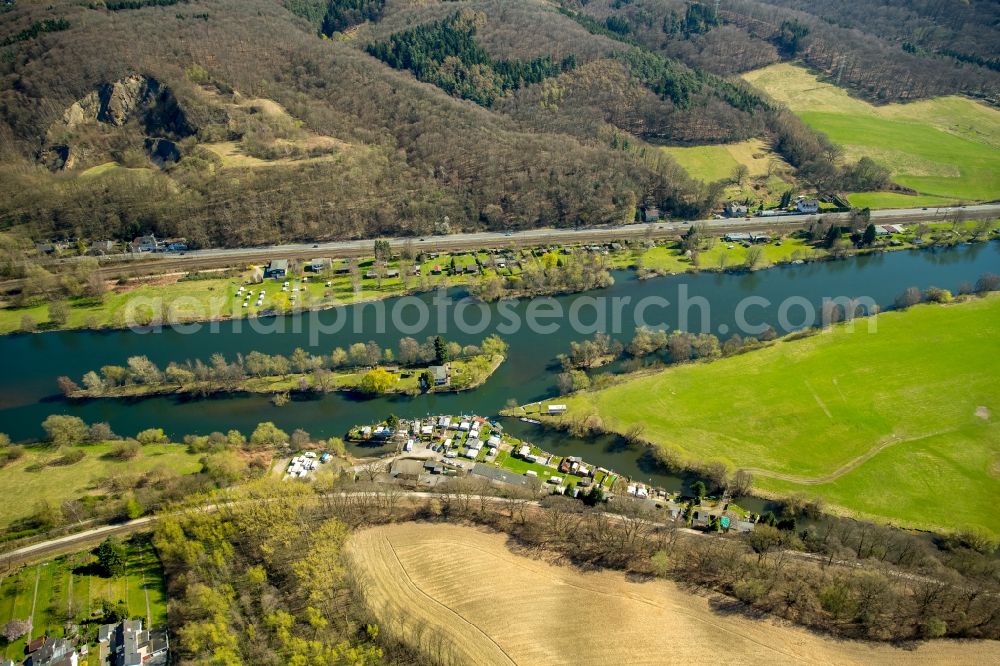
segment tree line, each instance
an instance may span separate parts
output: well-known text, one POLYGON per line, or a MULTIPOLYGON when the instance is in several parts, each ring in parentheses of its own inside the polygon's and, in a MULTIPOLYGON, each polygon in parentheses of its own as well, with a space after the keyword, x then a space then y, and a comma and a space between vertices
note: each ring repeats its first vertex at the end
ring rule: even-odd
MULTIPOLYGON (((99 370, 91 370, 82 377, 82 385, 90 394, 99 395, 123 386, 138 385, 153 387, 207 383, 235 385, 249 378, 284 376, 294 374, 311 376, 313 390, 330 390, 333 385, 332 371, 390 365, 397 366, 420 366, 482 356, 492 357, 506 354, 507 344, 496 335, 490 335, 478 345, 464 345, 447 341, 441 336, 428 336, 422 344, 412 337, 402 337, 395 352, 390 348, 383 348, 374 341, 354 343, 347 348, 337 347, 328 355, 314 355, 299 347, 288 356, 277 354, 271 355, 256 351, 237 355, 231 362, 221 353, 213 354, 208 363, 199 360, 169 363, 162 369, 146 356, 129 357, 126 365, 105 365, 99 370)), ((82 388, 72 380, 64 376, 57 380, 64 395, 74 395, 82 388)), ((372 375, 372 382, 382 375, 372 375)), ((371 392, 383 393, 385 389, 371 392)))
POLYGON ((495 301, 502 298, 532 296, 545 294, 572 293, 611 286, 614 282, 609 263, 604 257, 581 251, 570 252, 565 254, 549 251, 538 257, 520 261, 521 272, 505 276, 492 275, 479 281, 471 287, 472 294, 486 301, 495 301))

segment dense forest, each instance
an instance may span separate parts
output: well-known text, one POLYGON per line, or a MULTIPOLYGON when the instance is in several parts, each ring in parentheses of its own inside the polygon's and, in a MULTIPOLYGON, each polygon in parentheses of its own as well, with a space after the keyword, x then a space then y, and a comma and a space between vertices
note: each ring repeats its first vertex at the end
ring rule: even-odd
POLYGON ((557 64, 548 56, 536 58, 528 62, 494 59, 475 42, 476 24, 484 22, 485 16, 476 12, 456 13, 446 19, 392 35, 387 42, 370 44, 366 51, 392 67, 411 71, 417 79, 435 84, 450 94, 474 101, 484 106, 491 106, 498 98, 526 85, 534 84, 575 67, 575 57, 571 54, 557 64))

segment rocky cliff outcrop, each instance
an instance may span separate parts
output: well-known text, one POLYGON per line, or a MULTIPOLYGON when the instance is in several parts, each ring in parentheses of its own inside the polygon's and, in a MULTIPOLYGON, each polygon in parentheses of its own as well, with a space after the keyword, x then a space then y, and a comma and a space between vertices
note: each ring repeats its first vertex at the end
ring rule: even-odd
MULTIPOLYGON (((53 169, 70 169, 78 161, 73 158, 78 153, 97 155, 104 152, 100 147, 101 129, 134 127, 136 131, 133 140, 147 148, 159 146, 159 142, 149 139, 163 139, 176 140, 194 133, 183 110, 169 88, 150 76, 134 74, 113 82, 103 84, 66 108, 61 118, 51 125, 48 132, 49 147, 44 151, 43 160, 53 169)), ((163 162, 163 155, 158 154, 153 161, 163 162)))

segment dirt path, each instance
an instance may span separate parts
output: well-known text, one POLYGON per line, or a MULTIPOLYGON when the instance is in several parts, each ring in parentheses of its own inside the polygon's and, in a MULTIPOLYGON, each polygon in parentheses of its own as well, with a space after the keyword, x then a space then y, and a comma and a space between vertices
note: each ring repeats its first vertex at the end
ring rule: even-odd
POLYGON ((31 610, 28 620, 29 626, 28 635, 28 640, 32 639, 34 627, 34 618, 36 607, 38 590, 40 581, 40 573, 41 565, 36 565, 36 577, 34 586, 31 610))
POLYGON ((940 431, 906 439, 901 439, 894 436, 870 449, 864 453, 846 463, 831 473, 818 477, 807 477, 783 473, 757 468, 743 468, 755 475, 786 481, 802 485, 817 485, 831 482, 855 469, 886 449, 897 444, 916 442, 943 434, 949 431, 940 431))
POLYGON ((142 575, 142 585, 145 599, 146 615, 146 626, 147 628, 152 626, 151 615, 151 610, 148 589, 145 578, 145 573, 143 570, 142 575))
POLYGON ((455 663, 498 664, 569 664, 583 666, 626 663, 632 666, 648 664, 881 664, 1000 663, 1000 641, 938 641, 904 649, 887 645, 830 639, 784 623, 718 612, 713 605, 715 597, 695 595, 668 581, 635 582, 613 571, 588 572, 523 556, 508 549, 506 535, 458 525, 407 523, 362 530, 351 537, 346 552, 371 608, 383 629, 428 653, 432 658, 455 663))

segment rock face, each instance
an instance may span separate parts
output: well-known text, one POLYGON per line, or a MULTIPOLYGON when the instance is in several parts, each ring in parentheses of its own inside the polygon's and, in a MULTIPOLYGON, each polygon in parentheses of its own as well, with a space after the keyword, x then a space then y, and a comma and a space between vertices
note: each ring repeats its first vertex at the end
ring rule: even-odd
POLYGON ((175 141, 193 133, 185 113, 169 89, 154 78, 136 73, 113 82, 103 84, 66 108, 61 118, 51 125, 48 134, 48 146, 43 152, 42 161, 55 170, 71 169, 76 161, 72 156, 81 150, 95 159, 108 152, 99 138, 101 128, 121 128, 129 125, 138 130, 138 137, 132 132, 132 140, 146 148, 154 162, 161 166, 180 158, 175 141), (97 129, 98 133, 83 131, 89 127, 97 129))
POLYGON ((153 102, 160 91, 161 86, 155 79, 138 75, 132 75, 118 81, 102 85, 99 89, 88 94, 68 107, 64 113, 61 122, 62 128, 57 128, 58 122, 52 129, 65 129, 72 130, 88 122, 96 121, 118 127, 123 126, 136 110, 153 102))
POLYGON ((136 75, 132 75, 124 79, 102 86, 99 92, 100 104, 97 120, 119 127, 123 125, 137 109, 150 104, 154 102, 160 90, 160 84, 154 79, 136 75))

